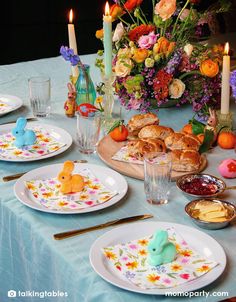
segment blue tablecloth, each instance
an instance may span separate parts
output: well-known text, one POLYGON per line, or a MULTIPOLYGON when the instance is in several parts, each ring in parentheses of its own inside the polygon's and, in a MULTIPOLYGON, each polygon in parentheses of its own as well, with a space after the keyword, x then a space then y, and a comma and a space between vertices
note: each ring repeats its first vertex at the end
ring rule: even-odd
MULTIPOLYGON (((108 230, 95 231, 87 234, 62 241, 55 241, 52 237, 54 233, 72 229, 85 227, 122 217, 152 212, 154 221, 164 221, 180 223, 195 227, 184 212, 184 207, 188 200, 172 185, 172 191, 169 204, 161 206, 152 206, 145 201, 145 196, 142 182, 131 178, 126 177, 129 186, 129 190, 125 198, 115 205, 104 210, 86 214, 76 215, 59 215, 45 213, 33 210, 23 205, 15 198, 13 189, 14 181, 6 183, 0 182, 0 221, 1 225, 0 240, 0 301, 8 301, 7 294, 8 290, 33 291, 55 291, 66 292, 68 296, 54 298, 46 297, 44 301, 68 301, 72 302, 95 301, 113 302, 140 301, 169 301, 173 300, 180 301, 187 299, 182 297, 149 296, 125 291, 106 282, 94 272, 89 262, 89 250, 94 240, 108 230)), ((16 119, 18 116, 31 115, 28 104, 28 77, 40 74, 48 74, 52 80, 52 116, 39 121, 63 127, 75 138, 76 119, 70 119, 64 116, 63 105, 67 95, 66 85, 70 71, 69 66, 60 57, 52 58, 4 66, 0 66, 0 93, 15 95, 24 100, 24 106, 16 112, 0 118, 0 124, 16 119)), ((212 292, 228 292, 229 296, 236 296, 236 259, 235 224, 225 229, 213 231, 201 230, 217 240, 223 247, 227 255, 227 268, 220 278, 203 290, 212 292)), ((45 165, 62 162, 66 160, 86 159, 91 163, 106 166, 96 155, 84 156, 79 153, 74 143, 69 150, 58 156, 48 159, 27 163, 0 162, 0 176, 8 175, 33 169, 45 165)), ((162 124, 166 124, 177 130, 183 126, 193 114, 189 105, 180 109, 174 108, 160 110, 159 115, 162 124)), ((221 160, 228 157, 235 157, 234 150, 224 151, 217 147, 207 155, 208 165, 205 172, 219 176, 217 167, 221 160)), ((90 64, 92 77, 96 84, 99 80, 99 73, 94 66, 95 55, 89 55, 82 58, 84 62, 90 64)), ((236 202, 236 192, 230 191, 223 197, 229 201, 236 202)), ((219 301, 220 297, 210 296, 206 301, 219 301)), ((42 301, 39 297, 29 297, 26 301, 42 301)), ((122 112, 126 121, 132 113, 122 112)), ((226 180, 227 185, 234 185, 236 180, 226 180)), ((193 297, 194 301, 204 301, 204 297, 193 297)), ((14 301, 24 301, 23 297, 17 297, 14 301)), ((233 103, 231 108, 235 110, 233 103)), ((28 295, 34 294, 28 291, 28 295)))

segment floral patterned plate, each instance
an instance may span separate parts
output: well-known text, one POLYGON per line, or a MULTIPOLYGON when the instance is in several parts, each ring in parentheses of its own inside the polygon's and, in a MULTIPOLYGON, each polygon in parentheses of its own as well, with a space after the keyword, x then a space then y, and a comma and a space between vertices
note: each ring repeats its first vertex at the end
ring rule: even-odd
POLYGON ((65 151, 71 146, 72 142, 72 138, 68 132, 61 128, 52 125, 40 123, 36 121, 34 122, 28 122, 26 128, 27 129, 33 129, 37 136, 37 140, 35 144, 31 146, 27 146, 22 149, 19 149, 14 146, 14 138, 11 133, 11 131, 16 124, 10 124, 0 125, 0 160, 6 161, 17 162, 26 162, 44 159, 55 156, 65 151))
MULTIPOLYGON (((226 256, 224 250, 217 241, 208 235, 198 230, 188 226, 174 223, 162 222, 142 222, 122 226, 114 229, 106 233, 95 241, 90 250, 90 261, 93 268, 101 277, 110 283, 121 288, 134 292, 148 294, 163 295, 168 292, 185 292, 197 290, 211 283, 219 277, 224 271, 226 264, 226 256), (196 271, 199 272, 194 280, 185 282, 173 287, 160 288, 152 286, 149 288, 143 288, 134 284, 134 282, 129 281, 130 275, 128 279, 126 274, 122 274, 122 269, 125 259, 121 258, 126 255, 125 249, 127 248, 127 243, 140 242, 140 248, 143 254, 146 247, 143 246, 145 240, 140 240, 153 234, 157 229, 174 229, 183 239, 190 249, 195 251, 210 263, 215 263, 210 271, 204 273, 201 260, 197 261, 201 270, 196 271), (104 256, 104 249, 107 254, 109 251, 109 259, 104 256)), ((153 267, 153 272, 149 276, 150 281, 155 281, 159 279, 162 272, 158 271, 158 279, 156 269, 159 267, 153 267)), ((127 258, 132 256, 132 261, 127 264, 132 265, 136 257, 129 252, 127 258)), ((129 273, 136 274, 135 270, 130 271, 133 267, 129 266, 129 273)), ((183 274, 184 279, 186 279, 188 274, 183 274)), ((137 273, 140 274, 144 270, 138 270, 137 273)), ((128 243, 129 248, 134 248, 134 243, 131 247, 128 243)), ((143 277, 145 279, 145 271, 143 277)))
POLYGON ((16 110, 22 106, 23 105, 23 101, 19 98, 15 96, 8 95, 2 94, 0 94, 0 116, 1 116, 8 113, 16 110))
POLYGON ((57 198, 59 193, 52 188, 56 183, 55 179, 60 171, 62 170, 63 164, 58 164, 46 166, 30 171, 18 179, 14 187, 15 194, 18 200, 25 205, 39 211, 60 214, 74 214, 85 213, 103 209, 116 203, 124 197, 127 191, 128 187, 126 180, 118 173, 108 168, 92 164, 83 164, 76 164, 73 173, 80 173, 85 176, 89 176, 92 186, 87 185, 86 191, 79 195, 79 201, 77 194, 69 196, 63 196, 60 200, 57 198), (99 188, 94 188, 99 186, 99 188))

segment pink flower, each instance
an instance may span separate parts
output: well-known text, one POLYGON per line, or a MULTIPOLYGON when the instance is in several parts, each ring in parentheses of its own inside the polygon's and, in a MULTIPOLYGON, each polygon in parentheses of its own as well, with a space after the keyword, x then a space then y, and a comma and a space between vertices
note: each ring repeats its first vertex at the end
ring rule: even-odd
POLYGON ((128 261, 126 260, 130 259, 126 256, 122 257, 123 262, 124 261, 128 261))
POLYGON ((135 109, 133 110, 139 109, 142 101, 138 99, 131 98, 129 102, 129 103, 131 107, 131 109, 135 109))
POLYGON ((85 204, 89 205, 93 205, 93 201, 86 201, 85 204))
POLYGON ((160 0, 156 5, 154 10, 155 14, 160 16, 161 17, 163 21, 165 21, 171 17, 174 13, 176 9, 176 0, 160 0))
POLYGON ((133 249, 137 249, 137 245, 133 244, 131 244, 130 243, 129 248, 133 249))
POLYGON ((187 258, 183 258, 181 261, 181 263, 185 264, 189 262, 189 259, 187 258))
POLYGON ((179 276, 183 279, 188 280, 190 276, 189 274, 180 274, 179 276))
POLYGON ((149 35, 144 35, 139 38, 138 43, 139 47, 142 49, 147 49, 151 48, 156 42, 157 40, 157 36, 153 31, 148 34, 149 35))
POLYGON ((163 279, 163 282, 167 284, 170 284, 171 282, 171 280, 167 278, 163 279))

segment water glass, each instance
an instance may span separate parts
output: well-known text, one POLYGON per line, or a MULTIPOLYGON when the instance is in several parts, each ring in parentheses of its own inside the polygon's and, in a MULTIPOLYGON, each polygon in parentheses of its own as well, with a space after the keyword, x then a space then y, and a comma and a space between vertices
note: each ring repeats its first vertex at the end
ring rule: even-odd
POLYGON ((99 112, 95 112, 89 116, 85 116, 80 113, 81 112, 76 112, 77 118, 77 130, 76 139, 78 147, 80 152, 86 154, 90 154, 95 152, 97 143, 98 143, 101 125, 101 113, 99 112))
POLYGON ((152 204, 165 204, 168 202, 168 198, 170 191, 171 169, 171 160, 170 156, 166 153, 162 152, 155 152, 151 153, 144 154, 144 187, 146 195, 147 201, 152 204))
POLYGON ((29 90, 30 102, 31 106, 34 116, 39 117, 45 117, 49 115, 51 107, 50 106, 50 96, 51 92, 50 85, 50 78, 45 76, 38 76, 36 77, 31 77, 29 80, 29 90))

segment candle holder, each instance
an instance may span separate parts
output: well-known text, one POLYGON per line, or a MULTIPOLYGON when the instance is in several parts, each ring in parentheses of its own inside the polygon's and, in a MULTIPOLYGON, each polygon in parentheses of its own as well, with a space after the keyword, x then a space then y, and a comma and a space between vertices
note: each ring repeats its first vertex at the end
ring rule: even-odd
POLYGON ((115 79, 115 75, 114 74, 110 74, 112 75, 108 77, 104 75, 102 75, 102 80, 104 84, 104 118, 103 123, 104 129, 108 131, 117 119, 113 115, 114 100, 115 101, 113 93, 113 84, 115 79))
POLYGON ((222 114, 220 110, 218 110, 217 113, 218 124, 217 125, 217 131, 218 131, 224 127, 226 129, 231 131, 233 128, 233 112, 229 112, 228 114, 222 114))

